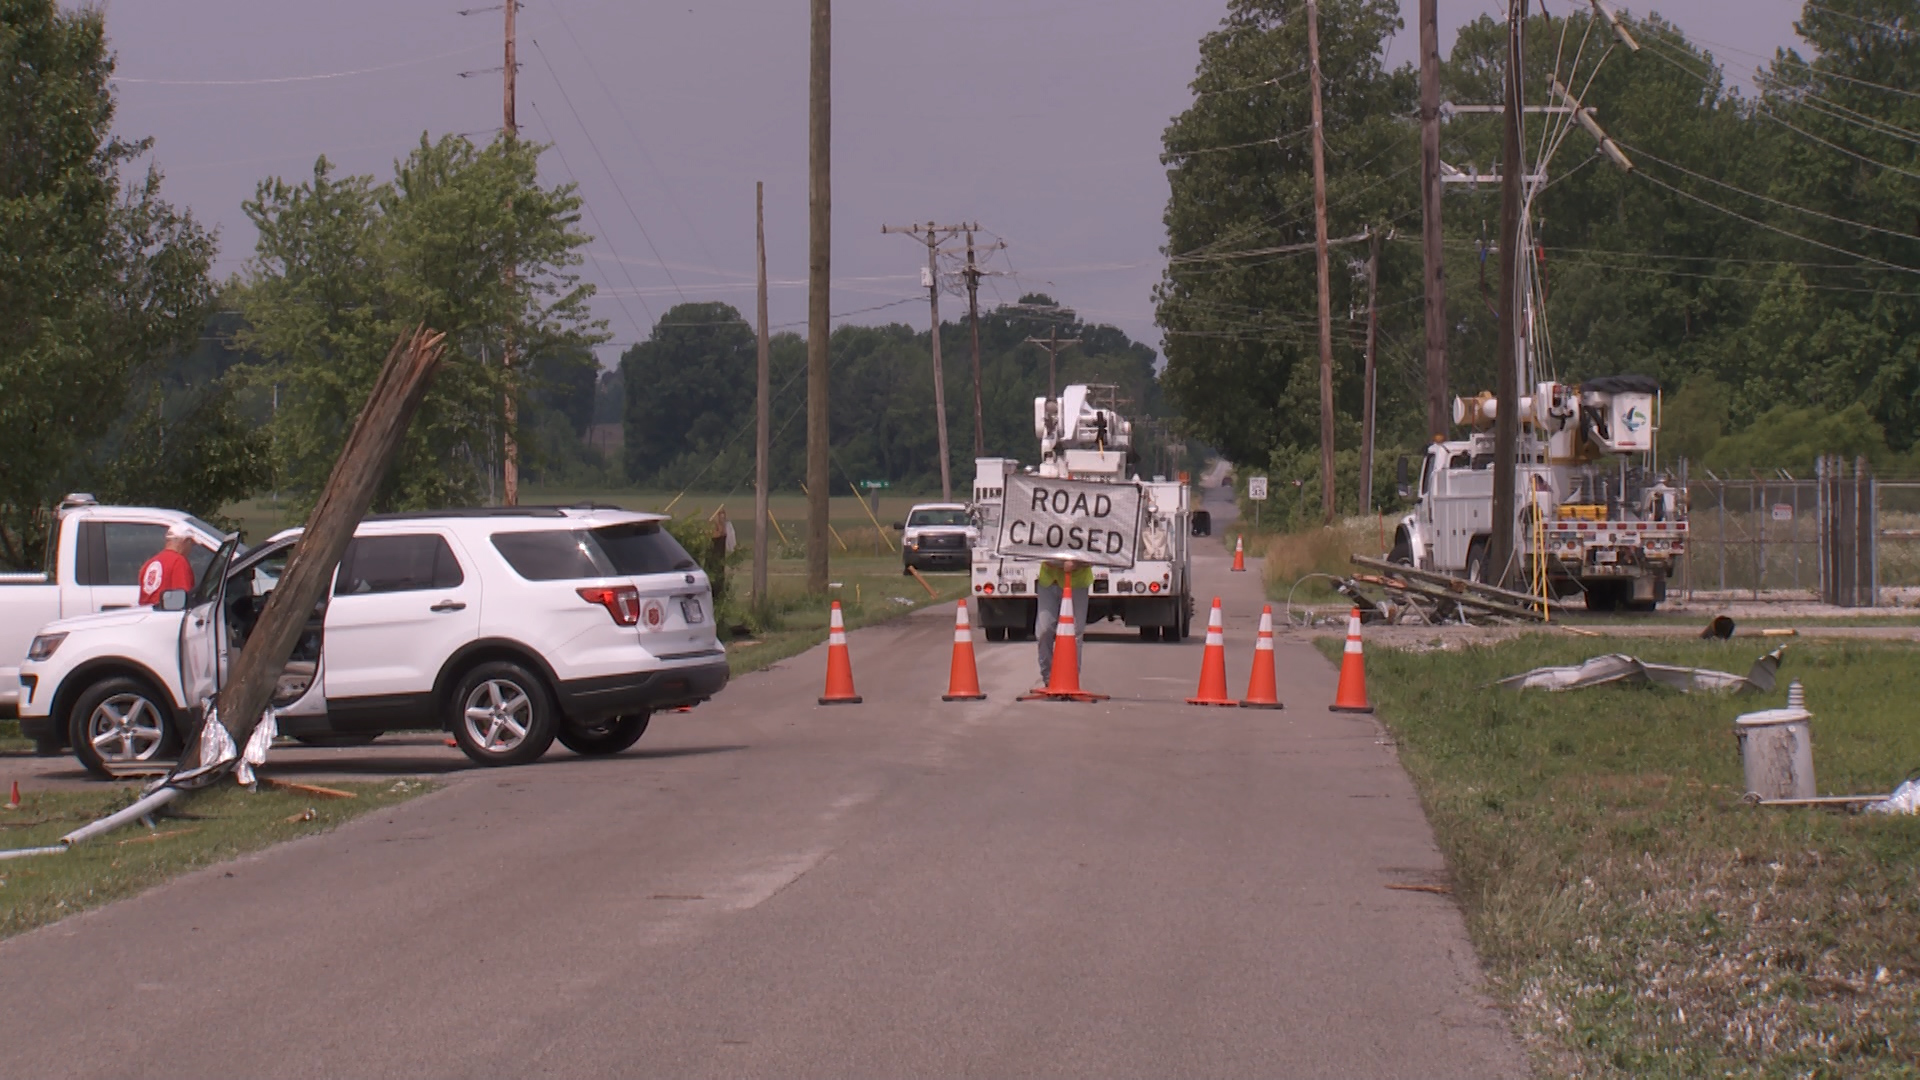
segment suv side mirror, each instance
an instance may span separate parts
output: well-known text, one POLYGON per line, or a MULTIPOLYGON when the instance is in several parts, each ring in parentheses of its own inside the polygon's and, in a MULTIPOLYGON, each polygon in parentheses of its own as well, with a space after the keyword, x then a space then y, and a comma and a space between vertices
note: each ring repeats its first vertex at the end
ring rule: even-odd
POLYGON ((1409 458, 1405 454, 1398 457, 1396 469, 1397 485, 1397 493, 1400 498, 1406 499, 1411 497, 1409 458))
POLYGON ((158 608, 163 611, 173 612, 186 610, 187 591, 179 589, 165 590, 161 595, 158 608))
POLYGON ((896 531, 904 531, 905 525, 903 522, 894 522, 891 527, 896 531))

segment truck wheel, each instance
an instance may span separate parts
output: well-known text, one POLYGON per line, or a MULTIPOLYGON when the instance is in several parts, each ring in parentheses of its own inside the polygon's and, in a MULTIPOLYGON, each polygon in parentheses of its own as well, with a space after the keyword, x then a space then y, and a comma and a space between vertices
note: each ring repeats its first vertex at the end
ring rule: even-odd
POLYGON ((1486 583, 1489 540, 1483 536, 1470 541, 1466 557, 1465 571, 1468 580, 1480 583, 1486 583))
POLYGON ((543 755, 558 735, 559 719, 542 682, 522 665, 507 661, 490 661, 475 666, 462 677, 448 700, 452 732, 462 751, 473 761, 484 766, 506 766, 530 763, 543 755))
POLYGON ((1411 543, 1406 533, 1400 532, 1395 535, 1394 542, 1386 558, 1387 562, 1409 566, 1413 565, 1413 557, 1411 543))
POLYGON ((599 756, 617 754, 632 746, 646 731, 650 720, 651 712, 642 712, 608 719, 584 726, 563 722, 556 737, 566 748, 584 756, 599 756))
POLYGON ((112 779, 111 767, 137 765, 177 754, 179 746, 171 719, 171 708, 163 697, 142 680, 127 677, 112 677, 93 684, 78 698, 70 714, 69 735, 75 757, 93 776, 112 779))

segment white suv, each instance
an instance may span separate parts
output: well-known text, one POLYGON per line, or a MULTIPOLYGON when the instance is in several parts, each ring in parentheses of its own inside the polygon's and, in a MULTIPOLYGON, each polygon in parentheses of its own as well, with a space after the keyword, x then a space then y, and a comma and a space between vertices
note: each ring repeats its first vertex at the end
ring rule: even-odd
MULTIPOLYGON (((372 517, 361 523, 337 570, 331 595, 317 609, 272 698, 281 733, 315 744, 361 744, 393 729, 448 729, 471 760, 486 765, 517 765, 538 759, 556 738, 579 754, 617 754, 643 735, 653 710, 699 703, 717 693, 729 679, 726 653, 716 637, 709 579, 654 515, 599 508, 519 507, 372 517)), ((174 592, 159 605, 56 621, 41 629, 21 670, 23 722, 65 734, 78 759, 96 775, 176 752, 189 717, 214 694, 263 609, 299 537, 285 533, 238 557, 230 539, 191 595, 174 592)))

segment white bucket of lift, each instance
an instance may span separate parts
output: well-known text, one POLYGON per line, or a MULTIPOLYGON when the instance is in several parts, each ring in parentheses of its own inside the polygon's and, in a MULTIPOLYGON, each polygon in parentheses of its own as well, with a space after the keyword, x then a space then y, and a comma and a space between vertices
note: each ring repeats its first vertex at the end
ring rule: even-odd
POLYGON ((1814 798, 1816 794, 1811 746, 1810 714, 1804 707, 1804 693, 1800 683, 1796 681, 1789 685, 1787 707, 1745 714, 1736 718, 1734 731, 1740 746, 1748 793, 1765 800, 1814 798))

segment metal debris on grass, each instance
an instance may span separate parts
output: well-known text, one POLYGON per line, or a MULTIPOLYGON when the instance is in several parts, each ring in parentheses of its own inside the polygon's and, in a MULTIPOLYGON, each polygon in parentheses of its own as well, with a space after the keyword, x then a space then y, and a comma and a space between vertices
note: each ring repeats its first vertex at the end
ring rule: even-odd
POLYGON ((1787 647, 1783 646, 1760 657, 1745 677, 1715 670, 1648 663, 1627 654, 1609 654, 1592 658, 1577 666, 1543 667, 1497 681, 1495 685, 1516 689, 1540 689, 1562 691, 1615 683, 1634 685, 1654 684, 1685 692, 1697 691, 1751 693, 1772 691, 1787 647))

